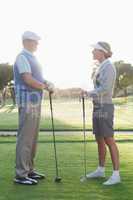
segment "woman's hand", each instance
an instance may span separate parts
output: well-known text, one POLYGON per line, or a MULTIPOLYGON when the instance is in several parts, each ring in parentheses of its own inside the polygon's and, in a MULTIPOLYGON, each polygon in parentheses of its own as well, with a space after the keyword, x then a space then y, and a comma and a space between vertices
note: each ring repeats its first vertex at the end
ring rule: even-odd
POLYGON ((81 95, 80 93, 81 99, 83 97, 87 97, 88 96, 88 92, 84 90, 81 90, 81 95))

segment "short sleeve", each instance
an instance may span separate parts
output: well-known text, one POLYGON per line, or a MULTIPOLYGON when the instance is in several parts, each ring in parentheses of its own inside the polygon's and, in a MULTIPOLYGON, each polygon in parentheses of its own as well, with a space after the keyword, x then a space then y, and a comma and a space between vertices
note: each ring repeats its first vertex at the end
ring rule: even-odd
POLYGON ((16 60, 17 67, 20 74, 25 73, 31 73, 31 68, 29 63, 27 59, 24 55, 19 55, 16 60))

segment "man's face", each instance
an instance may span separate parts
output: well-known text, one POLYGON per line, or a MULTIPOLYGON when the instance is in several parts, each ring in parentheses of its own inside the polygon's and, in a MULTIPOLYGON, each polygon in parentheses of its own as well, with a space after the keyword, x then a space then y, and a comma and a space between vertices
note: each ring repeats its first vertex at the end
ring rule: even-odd
POLYGON ((25 48, 32 52, 35 52, 37 50, 38 42, 38 41, 27 39, 28 40, 24 40, 23 43, 25 48))

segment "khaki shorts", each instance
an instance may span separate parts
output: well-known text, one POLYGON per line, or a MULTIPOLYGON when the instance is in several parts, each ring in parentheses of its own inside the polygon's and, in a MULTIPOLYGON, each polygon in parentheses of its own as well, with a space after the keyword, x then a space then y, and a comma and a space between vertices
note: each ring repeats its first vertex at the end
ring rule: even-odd
POLYGON ((93 104, 93 135, 94 133, 96 138, 103 137, 113 137, 114 133, 113 128, 114 112, 114 105, 112 104, 93 104))

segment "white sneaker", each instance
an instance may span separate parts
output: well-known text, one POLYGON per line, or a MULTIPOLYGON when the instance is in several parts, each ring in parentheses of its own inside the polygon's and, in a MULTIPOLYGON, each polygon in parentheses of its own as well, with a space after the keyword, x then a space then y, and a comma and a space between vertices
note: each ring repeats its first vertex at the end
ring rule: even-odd
POLYGON ((86 175, 86 176, 88 179, 91 178, 105 178, 105 173, 106 172, 97 170, 93 172, 86 175))
POLYGON ((121 182, 120 176, 111 176, 107 181, 103 183, 103 185, 107 185, 105 186, 117 184, 121 182))

